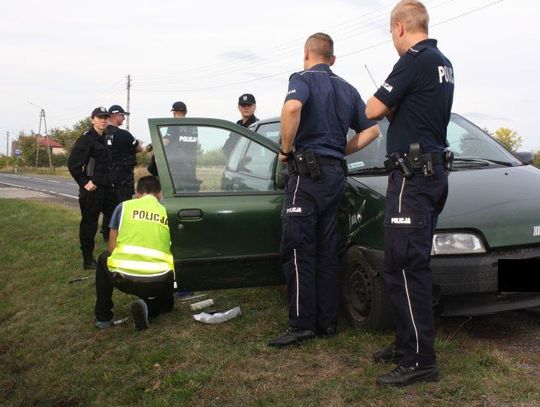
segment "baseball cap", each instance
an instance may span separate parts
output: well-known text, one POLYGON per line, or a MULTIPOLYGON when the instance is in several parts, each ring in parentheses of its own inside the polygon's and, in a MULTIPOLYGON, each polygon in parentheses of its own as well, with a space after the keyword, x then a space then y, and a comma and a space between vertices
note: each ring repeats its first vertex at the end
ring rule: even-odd
POLYGON ((256 104, 255 98, 252 94, 246 93, 247 94, 243 94, 239 97, 238 104, 241 105, 251 105, 256 104))
POLYGON ((171 112, 172 111, 179 111, 184 112, 182 111, 187 111, 187 107, 186 107, 185 103, 184 103, 180 101, 176 101, 172 106, 171 112))
POLYGON ((111 115, 117 113, 121 113, 125 115, 129 115, 130 113, 125 111, 120 105, 112 105, 109 109, 108 111, 111 115))
POLYGON ((98 117, 110 117, 110 114, 105 107, 101 106, 100 107, 96 107, 92 112, 91 114, 91 118, 98 117))

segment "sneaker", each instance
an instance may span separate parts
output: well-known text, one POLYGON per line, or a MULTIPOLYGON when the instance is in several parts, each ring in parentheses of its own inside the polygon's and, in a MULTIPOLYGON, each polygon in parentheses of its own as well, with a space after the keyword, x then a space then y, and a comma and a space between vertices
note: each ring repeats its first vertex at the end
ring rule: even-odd
POLYGON ((374 363, 393 363, 398 364, 403 357, 403 353, 396 348, 395 344, 393 344, 376 352, 372 356, 374 363))
POLYGON ((408 367, 402 366, 398 366, 392 371, 377 378, 376 383, 381 386, 403 387, 418 382, 434 382, 439 381, 439 372, 436 364, 432 365, 426 366, 414 366, 408 367))
POLYGON ((311 330, 306 330, 294 327, 289 327, 286 332, 279 336, 268 342, 268 346, 280 348, 298 344, 304 341, 315 337, 316 333, 311 330))
POLYGON ((131 311, 133 316, 135 329, 140 331, 149 328, 148 313, 148 308, 146 303, 141 299, 131 302, 131 311))
POLYGON ((125 321, 126 319, 127 318, 121 319, 119 319, 115 317, 114 317, 107 321, 98 321, 96 320, 95 324, 96 328, 100 329, 106 329, 117 325, 125 321))

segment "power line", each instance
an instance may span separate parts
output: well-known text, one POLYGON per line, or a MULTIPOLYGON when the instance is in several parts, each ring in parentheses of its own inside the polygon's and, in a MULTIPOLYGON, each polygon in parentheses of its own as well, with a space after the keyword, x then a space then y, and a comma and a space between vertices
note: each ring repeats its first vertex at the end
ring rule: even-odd
MULTIPOLYGON (((247 83, 258 81, 288 73, 291 71, 289 70, 266 75, 255 78, 218 85, 192 88, 176 89, 166 89, 158 90, 154 89, 150 90, 142 88, 138 91, 149 93, 169 93, 192 92, 206 90, 220 89, 247 83)), ((479 7, 444 20, 430 26, 433 27, 441 25, 487 8, 503 1, 504 0, 496 0, 479 7)), ((393 40, 389 39, 346 53, 338 56, 339 60, 380 46, 391 42, 393 40)), ((445 2, 447 3, 452 2, 451 1, 445 2)))

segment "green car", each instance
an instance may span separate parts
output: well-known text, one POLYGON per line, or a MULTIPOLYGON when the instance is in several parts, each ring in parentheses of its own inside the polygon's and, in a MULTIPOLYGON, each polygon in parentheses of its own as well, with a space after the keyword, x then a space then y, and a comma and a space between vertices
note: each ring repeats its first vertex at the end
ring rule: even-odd
MULTIPOLYGON (((250 129, 222 120, 202 118, 148 120, 171 230, 178 285, 184 289, 197 290, 283 284, 284 280, 279 260, 281 225, 280 214, 284 195, 283 188, 286 171, 277 159, 279 136, 279 118, 259 121, 250 129)), ((434 237, 432 255, 434 309, 443 316, 475 315, 540 306, 540 293, 512 293, 498 291, 498 259, 540 258, 540 170, 530 165, 532 154, 512 154, 479 128, 459 115, 453 114, 448 127, 448 140, 456 158, 453 171, 449 178, 449 196, 434 237)), ((383 330, 391 325, 389 304, 382 281, 384 204, 387 178, 384 168, 387 123, 381 122, 381 136, 365 149, 347 157, 349 172, 346 191, 341 210, 343 308, 352 326, 383 330)))

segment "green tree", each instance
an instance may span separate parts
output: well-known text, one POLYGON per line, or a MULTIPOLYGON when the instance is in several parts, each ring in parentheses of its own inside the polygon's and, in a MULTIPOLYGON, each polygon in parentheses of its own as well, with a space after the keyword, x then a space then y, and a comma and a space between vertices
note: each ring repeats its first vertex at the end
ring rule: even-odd
POLYGON ((504 146, 509 150, 515 152, 522 145, 523 139, 518 135, 517 131, 507 128, 502 127, 495 131, 493 137, 496 139, 504 146))
POLYGON ((538 168, 540 168, 540 150, 534 154, 533 162, 532 164, 538 168))
MULTIPOLYGON (((36 163, 36 134, 31 130, 29 135, 22 131, 21 131, 18 138, 19 149, 21 150, 21 164, 28 166, 34 166, 36 163)), ((38 166, 49 166, 48 153, 46 147, 40 146, 39 150, 38 159, 38 166)))
POLYGON ((76 122, 71 128, 67 127, 62 128, 55 128, 50 131, 50 136, 61 144, 66 150, 69 156, 69 154, 77 138, 81 136, 86 130, 90 129, 92 125, 90 117, 87 117, 76 122))
POLYGON ((203 165, 224 165, 226 161, 226 158, 221 147, 220 147, 204 152, 198 156, 197 161, 198 159, 198 164, 203 165))

